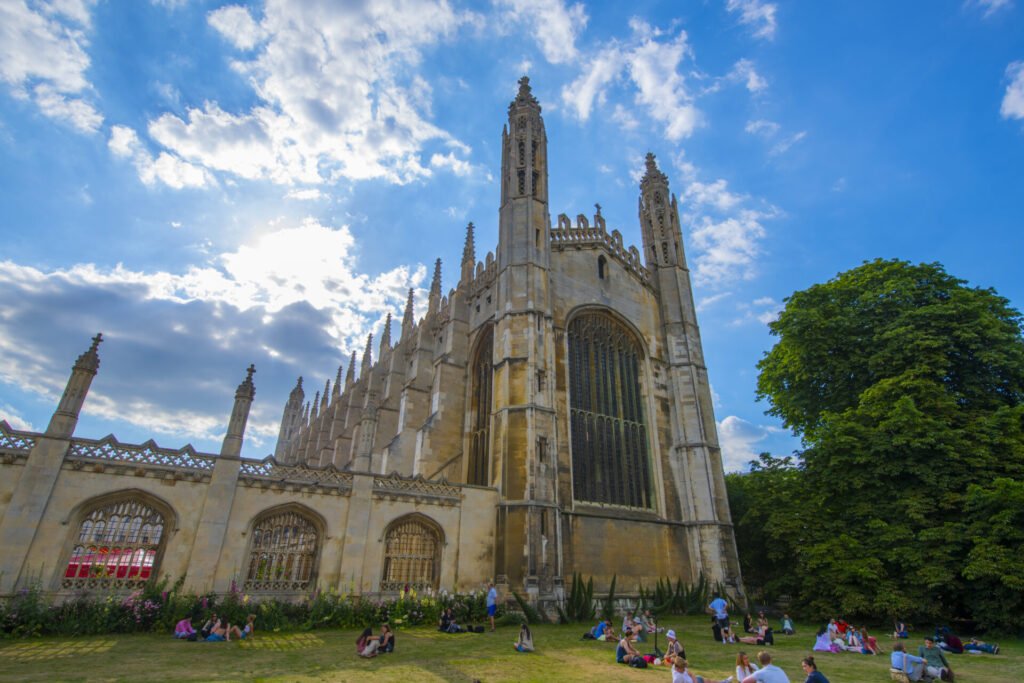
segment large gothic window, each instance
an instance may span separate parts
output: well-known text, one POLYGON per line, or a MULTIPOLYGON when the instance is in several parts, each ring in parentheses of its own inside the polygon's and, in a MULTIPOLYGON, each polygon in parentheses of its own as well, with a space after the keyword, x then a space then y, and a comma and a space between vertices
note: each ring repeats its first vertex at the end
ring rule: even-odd
POLYGON ((591 312, 574 317, 568 328, 571 437, 574 499, 582 501, 648 508, 652 506, 650 466, 640 387, 641 348, 634 335, 606 313, 591 312))
POLYGON ((470 370, 472 374, 472 391, 470 405, 470 431, 469 456, 466 473, 466 483, 478 485, 488 485, 488 477, 492 383, 493 328, 489 325, 482 332, 470 370))
POLYGON ((381 592, 400 592, 407 586, 414 590, 422 590, 428 588, 436 589, 438 585, 440 566, 441 532, 433 523, 417 515, 402 518, 392 523, 385 533, 385 553, 381 585, 381 592))
POLYGON ((274 592, 306 591, 311 588, 315 578, 320 536, 319 531, 310 519, 294 510, 287 510, 268 513, 257 519, 252 532, 248 556, 248 566, 244 588, 249 591, 274 592))
POLYGON ((87 511, 79 526, 61 584, 61 588, 102 589, 139 588, 145 584, 155 572, 164 546, 166 520, 164 515, 138 497, 128 496, 110 502, 106 501, 87 511))

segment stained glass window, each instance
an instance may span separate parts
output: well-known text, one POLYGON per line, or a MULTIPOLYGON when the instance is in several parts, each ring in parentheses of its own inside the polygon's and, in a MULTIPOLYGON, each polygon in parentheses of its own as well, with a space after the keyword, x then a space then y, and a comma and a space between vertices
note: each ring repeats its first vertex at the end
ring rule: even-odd
POLYGON ((62 588, 104 589, 137 588, 143 586, 152 576, 164 543, 165 519, 159 512, 137 498, 129 497, 113 502, 103 503, 89 512, 81 522, 61 584, 62 588))

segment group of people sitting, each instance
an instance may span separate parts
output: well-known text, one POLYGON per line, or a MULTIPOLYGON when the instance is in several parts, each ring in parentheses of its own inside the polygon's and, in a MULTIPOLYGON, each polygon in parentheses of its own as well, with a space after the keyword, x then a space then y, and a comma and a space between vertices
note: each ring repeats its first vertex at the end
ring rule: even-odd
POLYGON ((843 620, 833 618, 817 632, 815 644, 813 650, 821 652, 853 652, 871 655, 878 655, 882 652, 875 637, 871 636, 866 628, 855 628, 843 620))
POLYGON ((255 613, 248 615, 246 623, 243 628, 230 624, 226 617, 219 617, 215 614, 211 614, 200 630, 196 632, 189 617, 185 617, 176 624, 173 638, 191 641, 229 642, 233 636, 238 639, 243 639, 254 636, 254 624, 256 617, 255 613))
POLYGON ((447 633, 480 633, 484 632, 484 626, 479 626, 475 627, 471 625, 463 626, 457 624, 451 608, 446 608, 441 615, 438 624, 438 630, 447 633))
POLYGON ((358 655, 365 658, 371 658, 381 654, 394 652, 395 642, 395 636, 389 624, 385 623, 381 625, 381 632, 379 636, 374 636, 372 628, 367 626, 356 641, 356 650, 358 655))
MULTIPOLYGON (((945 626, 941 626, 936 629, 936 634, 923 637, 924 644, 919 646, 916 655, 909 654, 904 643, 897 639, 891 658, 892 670, 904 673, 910 681, 917 681, 937 679, 944 681, 954 681, 954 673, 945 654, 982 653, 998 654, 999 648, 998 644, 989 644, 972 637, 968 643, 964 643, 945 626)), ((895 637, 901 639, 910 637, 904 624, 899 622, 894 632, 895 637), (900 635, 902 631, 907 636, 900 635)))

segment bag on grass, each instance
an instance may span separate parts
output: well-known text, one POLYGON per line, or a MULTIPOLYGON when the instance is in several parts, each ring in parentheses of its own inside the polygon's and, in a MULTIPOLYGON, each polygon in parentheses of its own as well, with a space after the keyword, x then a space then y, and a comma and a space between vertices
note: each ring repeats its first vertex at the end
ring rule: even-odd
POLYGON ((909 678, 905 672, 899 669, 891 668, 890 673, 891 680, 896 681, 899 683, 910 683, 909 678))
POLYGON ((639 656, 635 656, 630 659, 629 666, 636 668, 647 668, 648 666, 647 662, 643 658, 639 656))
POLYGON ((592 633, 588 632, 583 634, 581 639, 586 640, 596 640, 595 636, 592 633))

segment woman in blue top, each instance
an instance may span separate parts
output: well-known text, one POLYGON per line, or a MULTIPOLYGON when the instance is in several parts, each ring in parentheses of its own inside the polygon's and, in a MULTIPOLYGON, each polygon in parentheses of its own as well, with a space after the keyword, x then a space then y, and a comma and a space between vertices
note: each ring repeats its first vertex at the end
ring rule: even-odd
POLYGON ((804 683, 829 683, 828 679, 823 674, 817 670, 813 655, 803 659, 801 662, 803 669, 807 676, 804 683))

